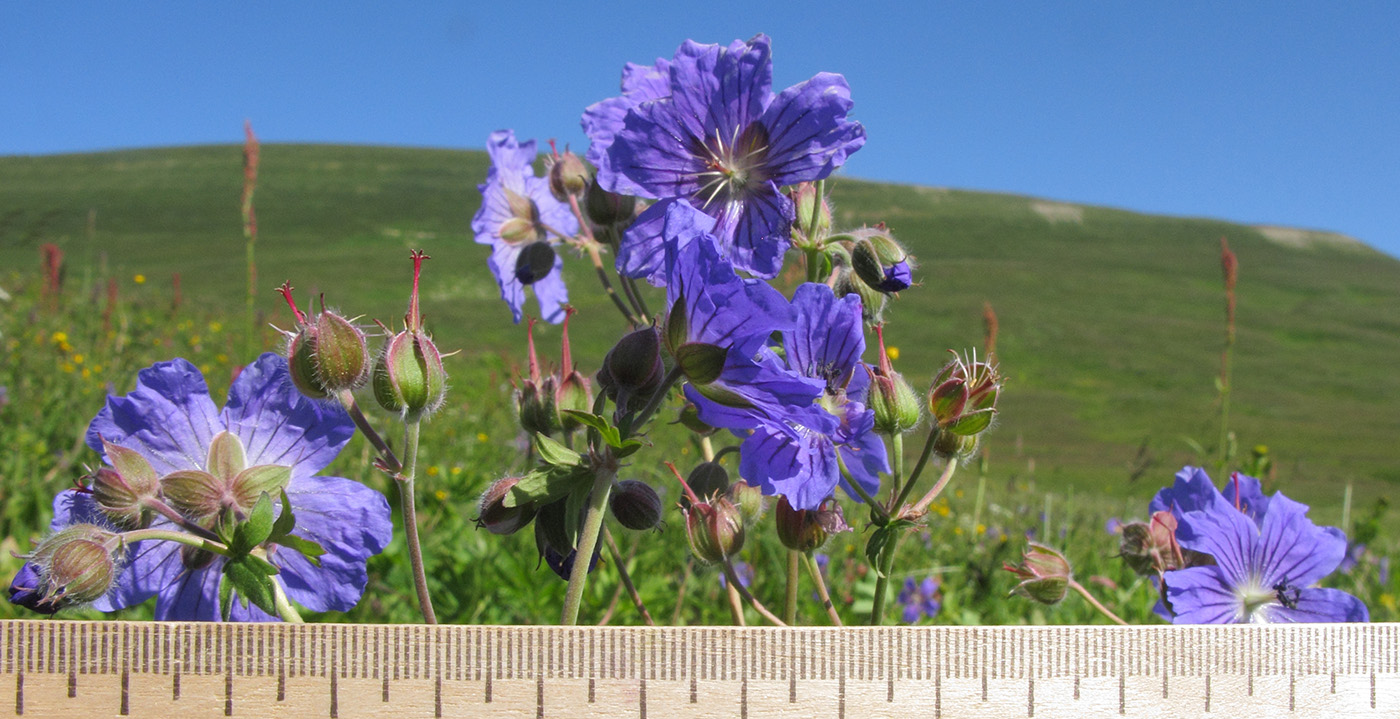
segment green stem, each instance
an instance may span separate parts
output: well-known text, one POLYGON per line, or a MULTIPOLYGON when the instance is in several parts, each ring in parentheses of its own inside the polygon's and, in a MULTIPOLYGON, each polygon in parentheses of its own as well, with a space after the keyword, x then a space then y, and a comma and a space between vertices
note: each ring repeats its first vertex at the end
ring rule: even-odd
POLYGON ((816 586, 818 594, 829 617, 835 627, 844 625, 839 614, 835 609, 824 580, 810 552, 806 552, 803 556, 808 572, 816 586))
POLYGON ((584 589, 586 585, 589 567, 599 539, 610 492, 615 474, 615 470, 599 467, 594 470, 594 480, 584 524, 576 551, 575 558, 568 582, 561 620, 562 624, 571 626, 577 624, 584 589))
POLYGON ((182 532, 157 529, 142 529, 120 533, 121 542, 130 543, 147 540, 172 541, 223 556, 230 556, 229 549, 221 542, 206 539, 182 532))
POLYGON ((1119 625, 1128 626, 1126 622, 1111 611, 1101 603, 1081 585, 1071 577, 1068 581, 1070 587, 1074 589, 1079 593, 1097 610, 1109 619, 1119 625))
POLYGON ((797 599, 800 577, 800 552, 790 549, 787 552, 787 569, 785 601, 783 615, 783 621, 790 625, 796 623, 797 599))
POLYGON ((891 511, 897 511, 908 498, 930 459, 935 442, 940 430, 936 423, 930 428, 919 459, 909 477, 907 482, 896 499, 891 506, 891 511))
MULTIPOLYGON (((902 534, 897 534, 892 540, 892 545, 889 551, 883 554, 877 577, 870 621, 871 626, 882 624, 889 579, 902 534)), ((895 433, 891 438, 891 451, 893 459, 892 494, 901 487, 904 466, 903 433, 895 433)), ((896 510, 898 506, 892 506, 890 510, 896 510)))
POLYGON ((274 578, 271 583, 273 587, 274 605, 280 618, 289 623, 300 624, 305 623, 298 611, 288 598, 280 582, 274 578))
POLYGON ((350 390, 339 391, 336 396, 340 403, 357 427, 380 455, 380 466, 386 471, 392 474, 398 474, 404 467, 393 451, 367 420, 350 390))
POLYGON ((842 477, 847 480, 847 484, 870 509, 881 525, 889 519, 889 514, 851 475, 845 464, 840 452, 838 450, 837 455, 838 464, 842 477))
POLYGON ((958 462, 953 458, 949 458, 943 472, 934 487, 914 506, 912 511, 915 516, 921 515, 927 508, 939 495, 947 485, 951 479, 957 468, 958 462))
POLYGON ((418 454, 421 417, 411 416, 405 418, 405 444, 407 455, 407 461, 402 472, 396 476, 400 494, 401 508, 414 583, 421 613, 426 624, 436 624, 437 620, 430 599, 423 562, 416 518, 416 509, 414 484, 418 454))
POLYGON ((763 617, 777 626, 787 626, 787 624, 769 610, 741 584, 731 561, 726 557, 723 563, 723 567, 729 586, 741 596, 763 617))

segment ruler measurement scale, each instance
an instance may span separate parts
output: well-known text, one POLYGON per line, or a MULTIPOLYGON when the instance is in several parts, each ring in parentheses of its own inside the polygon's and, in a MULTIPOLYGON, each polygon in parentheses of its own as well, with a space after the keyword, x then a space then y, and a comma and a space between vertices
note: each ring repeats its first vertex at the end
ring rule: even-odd
POLYGON ((0 680, 14 689, 16 716, 54 716, 93 712, 137 716, 168 710, 215 716, 453 716, 469 711, 486 716, 753 716, 780 713, 840 717, 893 715, 1007 717, 1159 714, 1233 716, 1252 706, 1284 712, 1341 711, 1346 715, 1400 716, 1400 624, 1218 627, 608 628, 381 625, 252 625, 41 621, 0 621, 0 680))

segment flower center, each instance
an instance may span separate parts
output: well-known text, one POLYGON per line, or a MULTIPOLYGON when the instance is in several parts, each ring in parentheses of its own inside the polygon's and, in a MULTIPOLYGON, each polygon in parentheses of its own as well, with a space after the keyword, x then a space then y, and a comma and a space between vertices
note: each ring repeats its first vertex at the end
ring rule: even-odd
POLYGON ((767 180, 767 154, 769 147, 768 130, 758 122, 753 122, 741 130, 736 127, 732 136, 726 139, 717 129, 714 136, 696 143, 695 155, 705 161, 705 169, 696 176, 701 185, 696 195, 702 202, 702 209, 717 201, 725 202, 744 195, 748 185, 761 183, 767 180))

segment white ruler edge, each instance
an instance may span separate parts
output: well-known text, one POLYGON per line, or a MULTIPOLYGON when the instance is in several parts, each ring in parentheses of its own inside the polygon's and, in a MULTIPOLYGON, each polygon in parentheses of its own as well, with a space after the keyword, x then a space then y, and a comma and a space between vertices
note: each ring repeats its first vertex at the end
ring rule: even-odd
POLYGON ((1253 626, 1078 626, 814 628, 312 625, 0 620, 0 700, 14 688, 15 704, 0 703, 0 716, 61 716, 90 711, 141 716, 204 705, 210 715, 452 716, 470 708, 478 716, 733 716, 782 714, 816 716, 1013 716, 1155 715, 1171 709, 1173 716, 1258 716, 1250 709, 1400 717, 1400 624, 1253 626))

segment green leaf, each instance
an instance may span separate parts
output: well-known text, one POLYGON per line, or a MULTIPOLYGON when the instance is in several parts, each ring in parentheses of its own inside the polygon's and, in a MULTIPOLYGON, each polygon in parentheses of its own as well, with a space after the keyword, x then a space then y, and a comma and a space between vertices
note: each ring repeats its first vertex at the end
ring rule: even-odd
POLYGON ((533 503, 540 506, 564 497, 572 490, 575 484, 590 477, 589 470, 585 467, 576 466, 567 468, 551 467, 539 467, 528 473, 515 484, 502 500, 506 507, 514 507, 533 503))
POLYGON ((224 579, 232 585, 232 589, 238 593, 243 605, 250 601, 260 609, 275 616, 277 612, 274 597, 273 580, 266 569, 270 564, 251 555, 245 555, 227 560, 224 566, 224 579))
POLYGON ((225 581, 221 578, 219 584, 219 598, 220 616, 222 621, 229 621, 231 614, 232 597, 233 587, 232 582, 225 581))
POLYGON ((318 567, 322 566, 319 557, 325 554, 326 550, 316 542, 293 535, 286 535, 273 541, 280 545, 297 551, 304 555, 310 563, 318 567))
POLYGON ((601 415, 570 410, 565 410, 565 412, 587 426, 598 432, 602 441, 615 448, 622 448, 621 432, 605 417, 601 415))
POLYGON ((884 576, 882 572, 883 561, 888 553, 894 551, 895 545, 900 532, 914 526, 912 520, 900 519, 883 526, 878 527, 871 536, 866 546, 865 553, 868 562, 877 576, 884 576))
POLYGON ((268 541, 279 543, 281 538, 288 536, 295 526, 295 517, 292 511, 290 502, 285 490, 280 491, 281 511, 274 524, 268 541))
POLYGON ((533 440, 534 448, 544 463, 557 467, 572 467, 578 465, 583 461, 581 455, 549 437, 540 433, 535 433, 533 440))
POLYGON ((630 438, 621 442, 616 455, 617 459, 623 459, 635 453, 645 446, 649 446, 649 443, 636 438, 630 438))
POLYGON ((247 520, 234 527, 235 542, 241 542, 245 552, 263 543, 271 536, 275 520, 271 496, 265 492, 260 494, 249 513, 247 520))

